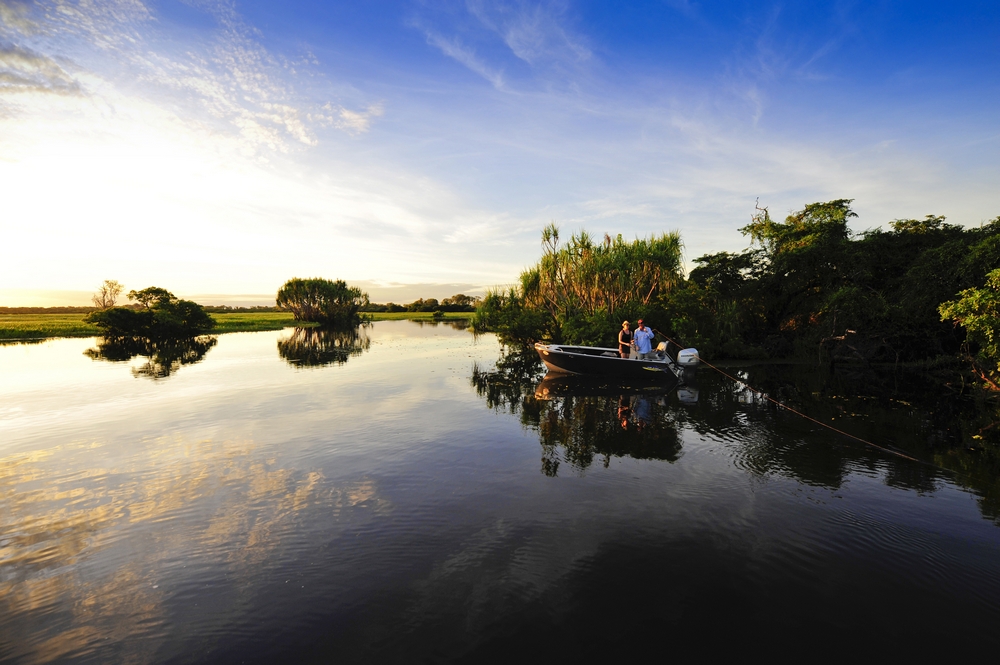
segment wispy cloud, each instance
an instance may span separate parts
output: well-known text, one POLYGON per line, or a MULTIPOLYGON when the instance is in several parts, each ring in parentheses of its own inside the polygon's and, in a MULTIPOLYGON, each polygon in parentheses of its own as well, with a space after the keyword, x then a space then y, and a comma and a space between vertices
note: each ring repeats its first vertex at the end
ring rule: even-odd
MULTIPOLYGON (((189 3, 213 17, 217 26, 209 43, 176 43, 173 36, 159 33, 153 12, 139 0, 103 0, 99 2, 48 0, 27 5, 11 0, 0 0, 0 17, 5 19, 3 36, 10 44, 0 46, 0 104, 13 93, 26 91, 71 94, 85 92, 78 79, 62 66, 52 44, 62 44, 63 50, 74 53, 77 69, 102 69, 101 59, 112 59, 115 68, 126 68, 127 76, 119 78, 120 84, 152 99, 169 99, 178 116, 198 125, 209 121, 217 131, 230 131, 239 136, 244 152, 266 158, 266 152, 287 152, 295 145, 310 147, 318 145, 317 127, 331 127, 353 134, 365 133, 383 112, 380 104, 372 104, 362 112, 339 107, 335 121, 323 122, 330 108, 299 100, 291 68, 261 45, 259 32, 243 20, 232 3, 224 1, 194 1, 189 3)), ((315 67, 318 60, 309 52, 295 63, 296 69, 315 67)))
POLYGON ((447 38, 429 29, 424 29, 424 33, 428 43, 437 48, 445 55, 452 58, 488 81, 497 89, 504 89, 504 79, 502 70, 492 69, 476 53, 473 48, 464 45, 458 37, 447 38))
POLYGON ((31 92, 62 94, 80 94, 81 89, 80 83, 68 73, 54 59, 25 48, 0 44, 0 97, 6 93, 31 92))
POLYGON ((565 15, 566 7, 564 3, 488 2, 481 0, 467 0, 468 9, 485 27, 499 35, 514 55, 529 64, 534 64, 542 59, 569 60, 583 61, 591 57, 591 50, 587 47, 583 38, 572 34, 565 26, 565 15))

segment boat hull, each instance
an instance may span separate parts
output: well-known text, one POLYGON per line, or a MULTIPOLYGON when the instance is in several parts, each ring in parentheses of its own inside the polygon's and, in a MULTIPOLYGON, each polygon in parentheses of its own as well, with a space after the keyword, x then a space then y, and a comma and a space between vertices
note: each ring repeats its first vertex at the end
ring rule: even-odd
POLYGON ((537 353, 550 372, 596 376, 650 380, 674 380, 677 376, 676 369, 668 357, 662 360, 637 360, 620 358, 615 349, 558 345, 548 345, 539 343, 534 345, 537 353))

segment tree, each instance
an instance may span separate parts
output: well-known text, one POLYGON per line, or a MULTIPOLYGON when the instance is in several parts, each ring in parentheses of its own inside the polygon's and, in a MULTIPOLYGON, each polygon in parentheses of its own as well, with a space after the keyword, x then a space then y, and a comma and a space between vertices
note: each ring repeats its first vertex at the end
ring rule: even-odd
POLYGON ((167 290, 157 287, 149 287, 140 291, 130 291, 127 297, 140 303, 144 309, 136 310, 125 307, 115 307, 90 313, 85 320, 101 328, 105 337, 116 339, 127 339, 136 338, 156 340, 190 338, 212 329, 216 323, 200 305, 192 301, 179 299, 167 290))
POLYGON ((358 325, 362 320, 359 314, 361 308, 369 304, 368 294, 355 287, 351 287, 341 280, 332 281, 319 278, 302 279, 294 278, 285 283, 278 292, 276 299, 277 305, 292 312, 295 319, 299 321, 315 322, 323 325, 340 326, 358 325))
POLYGON ((107 310, 115 306, 124 286, 115 280, 105 280, 97 292, 92 298, 94 305, 101 310, 107 310))
POLYGON ((939 310, 942 320, 950 320, 966 329, 969 341, 978 346, 978 353, 973 363, 975 371, 995 390, 1000 390, 1000 268, 988 273, 985 288, 970 288, 959 292, 956 300, 945 302, 940 305, 939 310))
POLYGON ((602 242, 597 242, 585 231, 571 237, 568 243, 560 245, 559 230, 553 223, 542 231, 543 254, 538 264, 522 273, 518 284, 512 288, 489 291, 477 307, 476 327, 481 330, 498 332, 502 338, 524 343, 544 338, 584 344, 611 343, 620 327, 621 319, 652 315, 662 297, 683 283, 681 260, 682 244, 679 234, 674 232, 628 242, 620 234, 615 238, 605 234, 602 242))

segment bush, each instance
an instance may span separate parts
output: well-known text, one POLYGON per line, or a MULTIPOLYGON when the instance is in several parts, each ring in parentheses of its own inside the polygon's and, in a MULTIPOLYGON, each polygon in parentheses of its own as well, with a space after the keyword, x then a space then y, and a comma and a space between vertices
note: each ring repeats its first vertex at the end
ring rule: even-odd
POLYGON ((215 322, 202 306, 192 301, 178 299, 170 292, 158 287, 150 287, 141 291, 131 291, 128 295, 129 299, 138 301, 143 308, 114 307, 90 313, 84 320, 101 328, 105 337, 118 339, 139 338, 154 340, 190 338, 208 331, 215 327, 215 322))
POLYGON ((360 310, 369 304, 368 295, 355 287, 350 287, 342 280, 331 281, 319 278, 304 279, 292 278, 278 291, 276 301, 279 306, 292 312, 295 319, 299 321, 314 322, 329 326, 357 326, 361 321, 360 310))

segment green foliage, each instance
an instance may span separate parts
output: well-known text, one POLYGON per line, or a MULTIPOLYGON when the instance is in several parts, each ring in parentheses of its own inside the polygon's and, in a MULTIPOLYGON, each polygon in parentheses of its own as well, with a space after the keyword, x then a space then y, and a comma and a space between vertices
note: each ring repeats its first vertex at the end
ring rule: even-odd
POLYGON ((142 304, 142 309, 115 307, 90 313, 83 321, 96 325, 107 338, 117 339, 140 338, 155 340, 190 338, 214 328, 215 322, 200 305, 191 301, 179 299, 167 290, 157 287, 151 287, 138 291, 131 291, 127 297, 142 304))
POLYGON ((535 341, 552 336, 551 321, 545 312, 527 306, 524 298, 515 287, 507 290, 489 290, 477 309, 472 328, 478 332, 497 332, 504 341, 526 347, 535 341))
POLYGON ((358 325, 362 320, 359 314, 362 308, 369 304, 368 295, 355 287, 350 287, 342 280, 333 281, 317 278, 306 279, 294 278, 285 283, 277 293, 276 301, 279 306, 292 312, 296 321, 316 322, 322 325, 345 326, 358 325))
POLYGON ((992 358, 982 332, 942 322, 939 306, 965 290, 981 287, 1000 263, 1000 218, 974 229, 948 224, 943 216, 893 220, 889 230, 871 230, 855 235, 847 224, 856 217, 849 198, 810 204, 777 222, 761 207, 741 231, 753 241, 750 248, 740 253, 721 252, 697 258, 687 281, 679 273, 680 239, 674 234, 629 243, 606 236, 600 244, 583 231, 561 246, 558 228, 551 224, 542 231, 542 260, 521 274, 518 284, 508 290, 491 292, 477 310, 477 329, 497 331, 505 340, 526 344, 539 339, 612 346, 622 319, 641 317, 682 344, 698 347, 704 355, 742 358, 791 356, 862 361, 918 361, 959 353, 968 330, 971 342, 992 358))
POLYGON ((406 309, 411 312, 432 312, 440 307, 439 303, 437 299, 431 298, 425 300, 421 298, 409 304, 406 309))
POLYGON ((782 224, 772 220, 766 208, 759 208, 749 225, 740 230, 754 241, 752 247, 739 255, 725 252, 697 258, 686 287, 671 294, 664 302, 674 330, 684 343, 695 345, 707 355, 746 356, 759 349, 774 357, 797 355, 891 361, 913 361, 957 352, 962 343, 962 330, 941 323, 938 306, 959 291, 983 283, 986 274, 1000 263, 1000 219, 972 230, 945 223, 945 217, 930 215, 921 220, 896 220, 890 223, 891 231, 873 230, 854 236, 846 224, 855 216, 848 198, 811 204, 789 215, 782 224))
POLYGON ((518 284, 505 291, 490 291, 477 310, 477 329, 496 331, 506 340, 524 344, 543 339, 590 344, 613 344, 623 318, 646 314, 655 307, 658 299, 683 282, 681 267, 682 242, 677 232, 626 242, 620 235, 613 239, 606 234, 602 242, 597 242, 585 231, 571 237, 567 244, 560 245, 559 230, 553 223, 542 231, 543 254, 538 264, 522 273, 518 284))
POLYGON ((961 325, 967 331, 968 341, 978 347, 976 358, 981 376, 995 389, 1000 390, 1000 268, 988 273, 984 288, 971 288, 962 290, 955 300, 942 303, 939 308, 942 320, 951 320, 957 325, 961 325))

